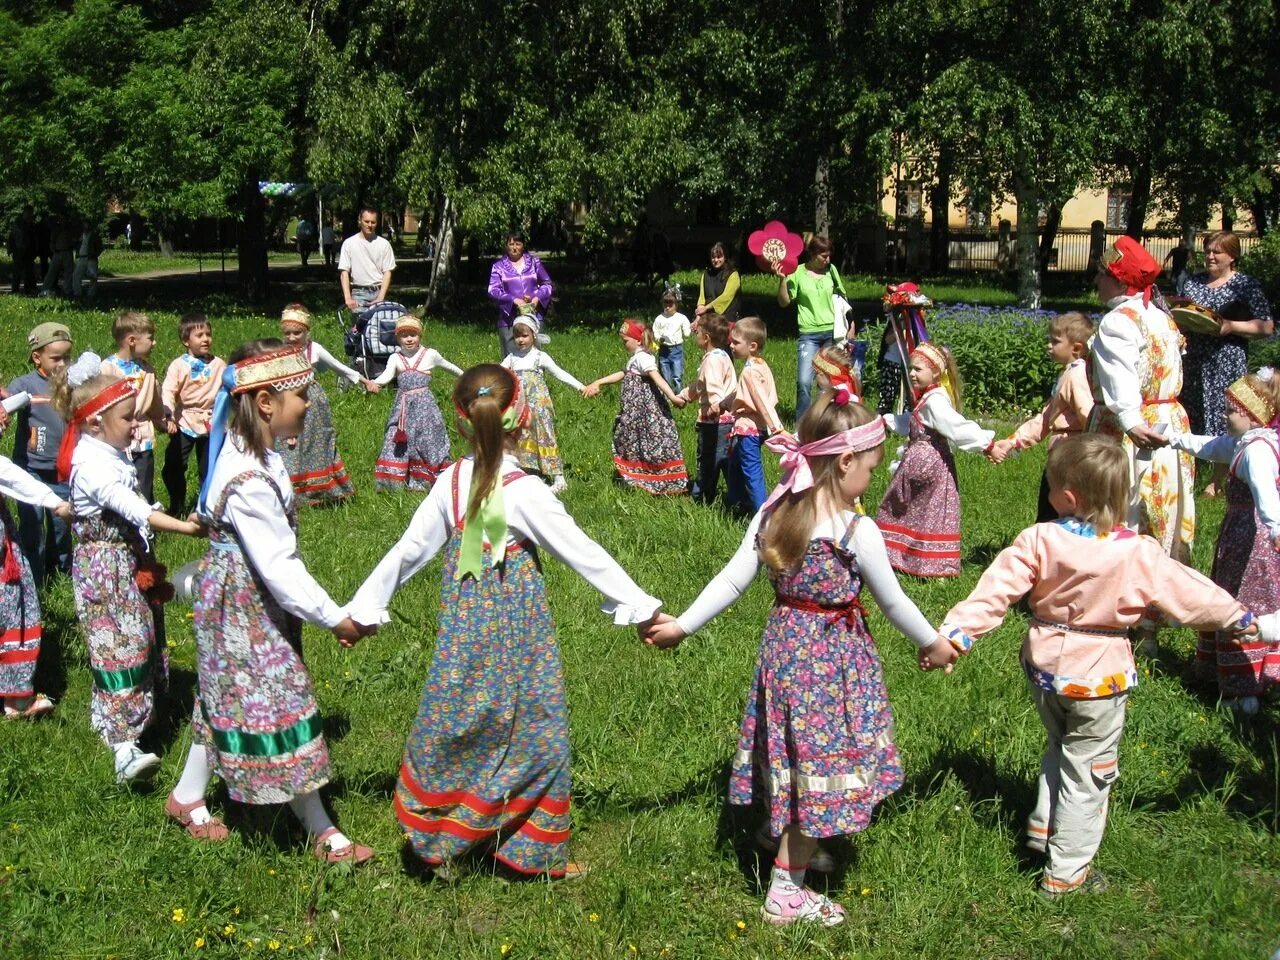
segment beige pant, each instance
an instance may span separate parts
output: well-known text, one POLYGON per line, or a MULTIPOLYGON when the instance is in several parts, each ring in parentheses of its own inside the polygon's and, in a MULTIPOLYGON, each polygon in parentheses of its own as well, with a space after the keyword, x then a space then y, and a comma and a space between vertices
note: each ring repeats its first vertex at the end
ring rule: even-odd
POLYGON ((1088 868, 1099 847, 1105 828, 1109 791, 1118 774, 1118 747, 1123 728, 1127 695, 1081 700, 1064 697, 1033 686, 1032 695, 1048 735, 1038 786, 1037 803, 1027 822, 1028 845, 1045 851, 1049 860, 1041 883, 1047 891, 1062 892, 1080 885, 1088 875, 1088 868))

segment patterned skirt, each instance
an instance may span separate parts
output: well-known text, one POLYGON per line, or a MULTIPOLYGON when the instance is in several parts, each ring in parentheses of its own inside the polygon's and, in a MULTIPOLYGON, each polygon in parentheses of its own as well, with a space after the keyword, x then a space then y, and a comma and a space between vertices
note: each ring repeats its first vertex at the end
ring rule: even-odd
POLYGON ((956 577, 961 571, 960 501, 956 480, 954 459, 945 439, 940 437, 912 436, 878 510, 875 521, 883 533, 891 564, 896 570, 920 577, 956 577))
POLYGON ((623 482, 656 495, 684 494, 687 489, 687 474, 676 425, 668 402, 653 382, 635 371, 628 371, 622 381, 620 411, 615 421, 613 436, 613 456, 616 472, 623 482))
POLYGON ((214 768, 234 800, 250 804, 280 804, 327 784, 330 774, 329 756, 312 683, 301 656, 301 623, 283 611, 255 575, 238 545, 215 532, 194 580, 194 619, 199 689, 192 722, 197 735, 208 747, 214 768))
POLYGON ((1210 336, 1191 333, 1185 335, 1187 343, 1182 365, 1183 375, 1182 387, 1179 397, 1188 417, 1191 432, 1200 435, 1218 436, 1227 433, 1226 420, 1227 410, 1225 391, 1228 386, 1247 372, 1247 343, 1235 337, 1210 336))
POLYGON ((278 450, 290 474, 298 506, 318 505, 341 501, 354 496, 355 490, 344 464, 338 453, 331 409, 326 393, 318 382, 313 382, 308 392, 309 405, 302 432, 293 447, 283 443, 278 450))
POLYGON ((33 679, 42 638, 41 608, 29 564, 19 548, 16 528, 6 504, 0 501, 0 520, 3 524, 4 539, 0 547, 0 656, 0 698, 33 696, 33 679))
POLYGON ((395 797, 395 811, 418 857, 434 866, 482 849, 519 873, 564 875, 570 827, 571 766, 562 668, 536 554, 521 544, 510 549, 501 568, 490 567, 487 556, 481 578, 455 579, 462 534, 455 530, 443 570, 438 639, 416 719, 407 743, 395 797))
POLYGON ((849 618, 776 605, 770 616, 759 653, 752 693, 747 702, 729 784, 729 803, 746 806, 758 799, 766 805, 771 833, 778 836, 787 825, 797 824, 805 835, 818 838, 852 834, 865 829, 878 803, 902 786, 903 773, 893 739, 893 721, 876 647, 859 614, 849 618))
POLYGON ((427 492, 450 461, 450 443, 440 409, 430 389, 430 376, 416 371, 403 371, 399 377, 399 389, 387 423, 384 442, 375 467, 376 489, 385 491, 403 489, 427 492))
POLYGON ((126 521, 106 511, 100 517, 74 520, 76 539, 72 561, 72 582, 77 613, 87 640, 92 685, 90 726, 109 745, 136 741, 153 720, 155 686, 168 680, 163 657, 157 646, 153 612, 136 584, 137 548, 126 521))
POLYGON ((544 376, 540 370, 518 371, 521 388, 530 409, 530 419, 527 428, 520 433, 517 442, 517 455, 519 464, 524 470, 537 473, 545 477, 557 477, 563 475, 563 465, 559 450, 554 420, 554 410, 544 376))

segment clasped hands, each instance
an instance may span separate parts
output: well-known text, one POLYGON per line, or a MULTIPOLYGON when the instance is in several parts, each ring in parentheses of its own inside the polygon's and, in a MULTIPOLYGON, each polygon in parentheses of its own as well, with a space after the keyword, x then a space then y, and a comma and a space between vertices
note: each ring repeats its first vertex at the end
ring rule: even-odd
POLYGON ((365 625, 357 623, 348 616, 331 629, 341 646, 349 649, 353 647, 363 638, 377 633, 378 625, 365 625))

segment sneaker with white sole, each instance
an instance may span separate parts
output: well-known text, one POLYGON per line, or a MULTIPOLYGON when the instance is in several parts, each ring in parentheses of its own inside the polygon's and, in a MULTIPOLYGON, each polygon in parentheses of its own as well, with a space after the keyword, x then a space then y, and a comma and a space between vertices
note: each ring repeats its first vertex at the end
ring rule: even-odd
MULTIPOLYGON (((827 874, 835 872, 837 865, 833 856, 821 847, 817 847, 806 868, 819 873, 827 874)), ((772 836, 766 825, 761 825, 755 833, 754 838, 757 846, 771 853, 776 853, 779 848, 779 838, 772 836)))
POLYGON ((761 909, 761 918, 774 926, 782 926, 797 922, 817 923, 827 928, 843 923, 845 919, 844 908, 831 899, 808 888, 793 887, 789 893, 781 894, 770 891, 761 909))
POLYGON ((143 751, 135 744, 131 744, 128 750, 117 753, 115 767, 117 782, 122 784, 147 779, 156 772, 161 762, 159 757, 153 753, 143 751))

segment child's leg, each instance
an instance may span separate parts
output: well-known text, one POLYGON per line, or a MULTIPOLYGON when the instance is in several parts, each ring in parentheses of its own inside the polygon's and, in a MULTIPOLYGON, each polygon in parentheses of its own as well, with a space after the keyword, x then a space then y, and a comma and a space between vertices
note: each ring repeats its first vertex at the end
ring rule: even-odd
POLYGON ((752 515, 759 511, 767 497, 761 449, 764 440, 760 434, 738 437, 739 458, 748 504, 752 515))
POLYGON ((673 390, 678 392, 682 389, 684 362, 684 353, 682 344, 671 347, 669 362, 673 376, 669 382, 673 390))
POLYGON ((1046 730, 1047 740, 1038 781, 1036 803, 1026 822, 1026 846, 1042 853, 1046 852, 1057 806, 1061 780, 1062 752, 1062 738, 1066 728, 1060 711, 1056 710, 1056 696, 1033 686, 1032 694, 1046 730))
POLYGON ((333 823, 325 809, 318 789, 294 797, 289 803, 290 808, 316 842, 315 854, 323 860, 350 860, 356 863, 363 863, 374 856, 373 849, 355 843, 342 833, 333 823))
POLYGON ((154 502, 154 450, 137 452, 133 455, 133 463, 137 476, 137 490, 149 504, 154 502))
POLYGON ((202 487, 207 475, 209 466, 208 460, 209 456, 209 435, 194 438, 192 441, 196 454, 199 483, 202 487))
POLYGON ((718 488, 719 481, 723 479, 727 496, 730 483, 730 461, 729 456, 733 424, 729 422, 717 424, 716 437, 714 449, 715 473, 716 478, 713 482, 713 489, 718 488))
POLYGON ((1105 828, 1109 791, 1118 774, 1118 745, 1122 734, 1127 696, 1123 694, 1099 699, 1075 700, 1036 690, 1036 703, 1043 719, 1047 715, 1063 725, 1061 777, 1048 846, 1048 864, 1042 879, 1042 887, 1049 893, 1063 893, 1080 886, 1088 877, 1090 865, 1101 842, 1105 828))
POLYGON ((706 423, 698 422, 697 427, 697 476, 692 495, 697 502, 709 503, 713 501, 716 495, 717 479, 716 447, 719 424, 715 423, 706 423))
POLYGON ((176 516, 185 516, 187 497, 186 469, 189 450, 187 443, 190 438, 180 432, 168 436, 162 471, 162 481, 167 492, 170 514, 176 516))
POLYGON ((846 914, 841 906, 828 898, 805 887, 805 874, 809 861, 817 848, 817 840, 802 833, 798 825, 793 823, 784 828, 780 840, 778 853, 771 875, 770 884, 761 913, 763 920, 776 925, 784 925, 799 921, 819 923, 824 926, 834 926, 843 922, 846 914))
POLYGON ((739 454, 740 443, 743 438, 739 436, 731 436, 729 441, 727 455, 727 482, 726 503, 729 507, 746 509, 746 494, 745 483, 742 472, 739 454))

